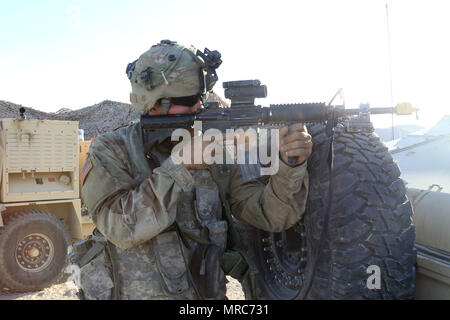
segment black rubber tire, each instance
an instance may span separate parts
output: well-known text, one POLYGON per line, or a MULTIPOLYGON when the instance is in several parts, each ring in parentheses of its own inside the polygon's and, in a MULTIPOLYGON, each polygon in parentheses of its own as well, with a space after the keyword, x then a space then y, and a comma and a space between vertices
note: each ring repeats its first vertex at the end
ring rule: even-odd
POLYGON ((327 160, 328 141, 323 124, 308 127, 314 143, 313 152, 308 161, 308 169, 310 185, 306 211, 302 221, 289 230, 281 233, 271 233, 258 230, 245 223, 239 223, 247 252, 256 264, 258 269, 256 297, 250 294, 248 278, 242 282, 246 299, 413 299, 416 253, 414 246, 415 230, 412 221, 412 207, 406 196, 404 182, 399 178, 400 171, 383 143, 373 133, 347 133, 340 123, 334 130, 334 162, 330 211, 329 206, 329 174, 327 160), (369 289, 367 285, 369 276, 368 266, 377 265, 380 271, 381 287, 377 289, 369 289))
MULTIPOLYGON (((17 292, 25 292, 41 290, 58 281, 64 275, 63 271, 67 264, 67 258, 68 248, 71 244, 71 237, 65 225, 55 216, 46 212, 38 210, 31 210, 8 214, 4 218, 5 226, 0 229, 0 291, 17 292), (36 264, 27 269, 20 266, 19 261, 25 263, 27 260, 21 257, 26 255, 26 248, 32 248, 33 245, 43 250, 34 251, 39 253, 36 264), (38 259, 44 253, 50 254, 48 258, 38 259), (25 246, 23 252, 18 249, 22 248, 20 242, 25 246), (51 251, 44 251, 48 248, 52 248, 51 251), (39 261, 43 265, 38 265, 39 261)), ((31 256, 27 256, 29 262, 31 256)))

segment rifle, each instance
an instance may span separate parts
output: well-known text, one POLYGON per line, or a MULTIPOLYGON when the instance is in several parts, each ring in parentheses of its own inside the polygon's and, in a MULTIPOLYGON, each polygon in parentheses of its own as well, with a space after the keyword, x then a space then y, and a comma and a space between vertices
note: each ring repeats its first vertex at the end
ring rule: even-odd
MULTIPOLYGON (((255 104, 255 98, 263 98, 267 96, 267 87, 261 84, 259 80, 226 81, 222 84, 225 90, 225 98, 231 99, 231 106, 227 108, 220 108, 218 102, 206 103, 205 108, 194 114, 156 115, 157 116, 141 115, 141 125, 144 133, 160 136, 162 140, 169 136, 177 128, 190 128, 194 125, 194 121, 202 121, 202 131, 215 128, 223 132, 227 129, 231 129, 278 124, 288 124, 297 122, 310 123, 316 123, 327 122, 330 129, 336 125, 339 118, 347 119, 344 122, 347 132, 371 132, 375 129, 370 121, 370 114, 386 114, 409 115, 418 110, 407 103, 401 103, 394 107, 370 108, 369 104, 361 104, 359 108, 345 109, 345 104, 336 106, 331 104, 340 91, 340 89, 329 103, 313 103, 273 104, 268 107, 263 107, 255 104)), ((290 157, 289 162, 296 163, 295 157, 290 157)))

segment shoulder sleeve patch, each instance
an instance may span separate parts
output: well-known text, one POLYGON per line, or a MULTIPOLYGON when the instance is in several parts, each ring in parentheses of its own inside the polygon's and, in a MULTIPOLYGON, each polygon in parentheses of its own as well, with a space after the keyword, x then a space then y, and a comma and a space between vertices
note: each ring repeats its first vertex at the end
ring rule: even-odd
POLYGON ((81 175, 81 186, 85 185, 84 184, 85 179, 93 167, 93 166, 92 162, 90 158, 87 158, 87 159, 83 168, 81 175))

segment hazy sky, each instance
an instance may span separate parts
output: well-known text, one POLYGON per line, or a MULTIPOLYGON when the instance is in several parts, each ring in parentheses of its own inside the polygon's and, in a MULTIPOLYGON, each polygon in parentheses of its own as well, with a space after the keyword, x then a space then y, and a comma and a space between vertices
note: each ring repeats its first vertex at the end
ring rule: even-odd
MULTIPOLYGON (((220 50, 224 62, 218 71, 220 81, 216 87, 217 92, 223 96, 221 81, 245 79, 259 79, 268 86, 268 98, 257 101, 264 106, 271 103, 328 101, 338 88, 344 88, 347 106, 356 107, 359 103, 368 101, 374 106, 388 106, 391 100, 386 15, 386 2, 389 7, 394 102, 408 101, 421 108, 419 115, 421 124, 430 125, 437 121, 449 109, 448 94, 450 67, 450 3, 446 1, 391 1, 381 0, 289 1, 209 0, 171 1, 134 0, 122 1, 91 0, 87 1, 6 1, 0 0, 0 99, 47 111, 55 111, 64 107, 76 109, 94 104, 106 99, 129 102, 130 85, 125 74, 125 66, 154 44, 163 39, 170 39, 202 49, 206 48, 220 50)), ((396 123, 420 123, 411 116, 402 119, 396 118, 396 123)), ((390 126, 389 116, 374 121, 379 126, 390 126)))

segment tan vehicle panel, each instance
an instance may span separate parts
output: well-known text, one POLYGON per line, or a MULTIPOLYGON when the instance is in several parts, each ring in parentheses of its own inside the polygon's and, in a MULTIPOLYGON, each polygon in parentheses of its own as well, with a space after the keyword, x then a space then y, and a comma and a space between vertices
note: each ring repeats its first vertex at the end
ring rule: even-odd
POLYGON ((0 161, 2 165, 0 202, 32 201, 58 199, 71 199, 79 197, 78 121, 40 120, 1 119, 0 124, 0 161))
MULTIPOLYGON (((81 173, 83 168, 86 161, 86 156, 89 149, 91 143, 94 139, 93 137, 91 140, 87 141, 79 141, 79 164, 80 180, 78 181, 81 181, 81 173)), ((81 196, 81 183, 79 186, 79 191, 81 196)))

